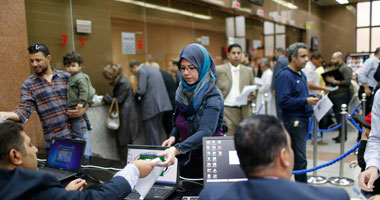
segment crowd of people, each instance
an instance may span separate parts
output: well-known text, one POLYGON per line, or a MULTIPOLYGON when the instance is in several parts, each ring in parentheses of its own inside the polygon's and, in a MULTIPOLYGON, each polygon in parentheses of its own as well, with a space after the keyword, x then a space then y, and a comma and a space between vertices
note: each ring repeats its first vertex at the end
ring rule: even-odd
MULTIPOLYGON (((47 46, 38 42, 28 47, 30 62, 35 72, 22 83, 20 104, 16 111, 0 112, 0 118, 10 120, 0 124, 0 174, 0 195, 10 199, 34 196, 36 200, 53 194, 59 199, 69 196, 73 199, 100 198, 108 197, 114 199, 125 196, 133 190, 138 178, 146 176, 156 166, 167 166, 174 163, 175 156, 179 159, 181 176, 192 178, 203 178, 202 138, 208 136, 234 136, 235 145, 242 169, 248 177, 248 181, 227 185, 212 184, 205 188, 200 195, 200 199, 243 199, 252 197, 274 199, 292 199, 296 198, 317 199, 349 199, 345 190, 330 188, 319 188, 307 185, 306 174, 295 175, 295 183, 289 181, 292 171, 306 169, 306 137, 310 118, 313 114, 313 106, 327 93, 334 106, 319 123, 319 128, 326 128, 332 125, 331 114, 334 113, 336 124, 341 121, 341 105, 349 103, 354 94, 355 74, 344 62, 344 58, 342 52, 335 52, 332 56, 331 62, 325 62, 321 54, 314 52, 310 53, 305 43, 294 43, 285 50, 281 48, 275 49, 275 57, 269 59, 256 57, 251 61, 249 53, 245 52, 239 44, 230 44, 226 51, 228 62, 219 66, 215 66, 213 59, 205 47, 194 43, 183 48, 177 61, 169 61, 169 71, 161 70, 158 64, 149 59, 144 63, 133 59, 129 64, 130 70, 137 78, 137 89, 133 91, 131 84, 123 74, 121 64, 111 64, 104 67, 103 76, 109 84, 109 92, 102 97, 105 104, 110 105, 115 98, 120 108, 120 126, 117 131, 116 141, 120 159, 126 164, 128 145, 134 142, 138 133, 144 131, 146 136, 146 144, 169 147, 157 156, 167 157, 164 162, 154 164, 147 161, 137 161, 128 165, 97 190, 87 190, 80 192, 87 183, 80 178, 70 182, 64 189, 54 177, 36 172, 36 158, 37 150, 29 137, 18 122, 26 123, 34 108, 41 120, 47 149, 50 146, 53 136, 87 141, 85 157, 89 158, 92 154, 91 145, 88 134, 92 127, 86 112, 91 104, 95 91, 88 75, 82 72, 83 59, 77 52, 69 52, 62 59, 67 72, 57 70, 50 65, 51 56, 47 46), (245 97, 245 103, 237 100, 245 87, 253 85, 258 88, 245 97), (252 104, 260 105, 265 101, 267 105, 266 115, 253 115, 258 111, 259 105, 252 111, 252 104), (23 189, 13 193, 7 191, 20 181, 25 182, 23 189), (329 76, 322 77, 323 73, 334 70, 342 77, 329 76), (287 195, 275 191, 278 187, 287 188, 287 195), (166 132, 168 138, 164 140, 159 136, 162 129, 166 132), (223 187, 228 193, 220 192, 223 187), (41 182, 33 182, 36 178, 41 182), (143 126, 139 125, 140 118, 143 126), (66 193, 71 190, 78 191, 66 193)), ((372 117, 360 120, 363 127, 374 127, 358 138, 369 141, 361 143, 359 163, 363 170, 358 179, 362 189, 370 195, 377 193, 376 181, 380 167, 379 161, 380 129, 376 127, 380 119, 380 94, 376 93, 380 76, 379 64, 380 48, 377 48, 374 56, 367 60, 358 74, 359 94, 366 93, 368 100, 366 111, 372 117)), ((318 144, 326 145, 322 133, 318 137, 318 144)), ((340 143, 340 134, 348 134, 339 132, 334 142, 340 143)))

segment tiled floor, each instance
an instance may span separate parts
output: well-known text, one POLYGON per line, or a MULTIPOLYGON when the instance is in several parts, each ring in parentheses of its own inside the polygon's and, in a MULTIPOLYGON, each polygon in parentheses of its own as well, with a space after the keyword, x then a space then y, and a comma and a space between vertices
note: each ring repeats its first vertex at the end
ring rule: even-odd
MULTIPOLYGON (((341 155, 340 148, 340 144, 336 144, 331 138, 338 136, 338 131, 324 133, 323 140, 329 144, 327 145, 318 145, 317 156, 317 166, 331 161, 341 155)), ((348 156, 344 159, 343 168, 343 177, 350 178, 354 180, 354 186, 343 187, 342 188, 346 189, 352 199, 359 199, 359 196, 353 191, 353 187, 355 187, 359 189, 357 181, 357 178, 360 172, 360 167, 358 166, 355 168, 350 168, 349 165, 350 162, 357 159, 357 156, 353 153, 348 156)), ((317 170, 317 175, 323 176, 327 178, 339 176, 340 163, 339 162, 322 169, 317 170)), ((353 126, 349 124, 348 127, 348 138, 345 144, 345 152, 349 150, 357 144, 356 140, 357 136, 357 131, 353 126)), ((313 168, 313 146, 310 139, 307 144, 307 149, 308 169, 313 168)), ((326 186, 337 187, 329 183, 322 185, 326 186)), ((312 172, 308 174, 308 175, 312 175, 312 172)))

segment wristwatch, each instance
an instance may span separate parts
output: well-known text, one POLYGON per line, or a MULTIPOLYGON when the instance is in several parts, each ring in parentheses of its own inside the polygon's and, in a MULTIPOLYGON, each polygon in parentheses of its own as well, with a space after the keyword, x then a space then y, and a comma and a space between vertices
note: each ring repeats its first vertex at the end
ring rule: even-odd
POLYGON ((337 81, 335 79, 333 82, 334 85, 337 85, 337 81))

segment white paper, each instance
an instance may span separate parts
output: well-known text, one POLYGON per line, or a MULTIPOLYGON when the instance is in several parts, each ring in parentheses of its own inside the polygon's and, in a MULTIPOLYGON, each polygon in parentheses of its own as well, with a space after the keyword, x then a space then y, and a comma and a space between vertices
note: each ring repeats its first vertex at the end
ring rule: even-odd
MULTIPOLYGON (((144 199, 147 194, 164 169, 163 167, 158 167, 156 166, 150 173, 150 174, 143 178, 139 178, 137 185, 136 184, 135 189, 140 195, 140 199, 144 199)), ((152 162, 156 162, 154 163, 161 162, 160 158, 156 158, 151 161, 152 162)))
POLYGON ((237 97, 234 102, 235 105, 247 105, 248 101, 248 96, 257 89, 257 86, 255 85, 249 85, 244 87, 242 92, 241 92, 240 96, 237 97))
POLYGON ((9 118, 7 117, 3 117, 1 118, 0 119, 0 123, 2 123, 9 118))
POLYGON ((260 78, 256 78, 255 76, 254 81, 254 83, 259 86, 262 86, 264 83, 262 79, 260 78))
POLYGON ((330 92, 334 91, 340 88, 338 87, 340 86, 336 86, 334 87, 330 86, 330 88, 329 86, 330 92))
POLYGON ((135 33, 131 32, 122 32, 122 54, 127 54, 134 55, 136 54, 135 41, 135 33))
POLYGON ((330 99, 329 99, 327 94, 312 108, 314 109, 314 113, 315 115, 317 120, 320 121, 331 108, 333 105, 333 104, 330 99))

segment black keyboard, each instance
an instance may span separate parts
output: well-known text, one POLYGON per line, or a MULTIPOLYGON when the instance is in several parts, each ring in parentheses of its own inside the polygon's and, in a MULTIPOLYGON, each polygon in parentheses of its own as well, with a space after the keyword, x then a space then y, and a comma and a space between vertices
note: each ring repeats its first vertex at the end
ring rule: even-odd
MULTIPOLYGON (((173 190, 173 187, 167 186, 153 186, 148 193, 144 199, 164 199, 168 197, 173 190)), ((137 191, 133 190, 125 199, 139 199, 140 195, 137 191)))
POLYGON ((172 190, 172 187, 161 187, 153 186, 145 198, 149 199, 152 198, 166 198, 172 190))
POLYGON ((48 174, 55 176, 58 180, 62 180, 73 175, 73 172, 63 170, 52 168, 42 167, 44 168, 40 168, 39 171, 43 173, 48 174))
POLYGON ((197 196, 184 196, 183 195, 182 200, 197 200, 200 198, 197 196))

